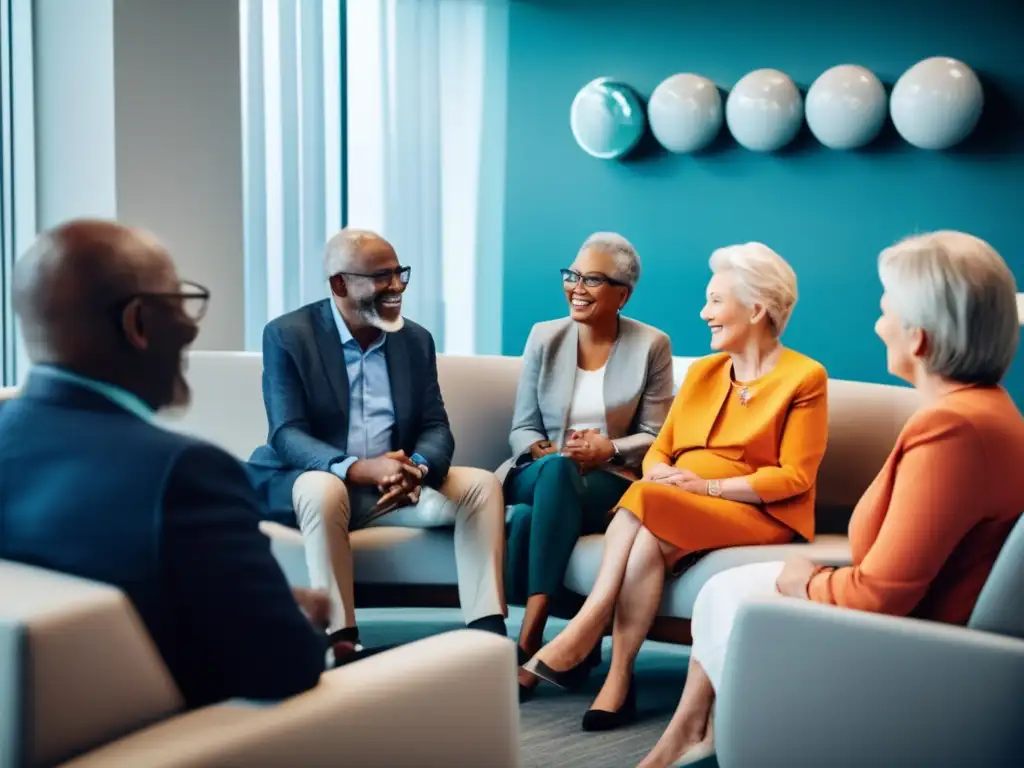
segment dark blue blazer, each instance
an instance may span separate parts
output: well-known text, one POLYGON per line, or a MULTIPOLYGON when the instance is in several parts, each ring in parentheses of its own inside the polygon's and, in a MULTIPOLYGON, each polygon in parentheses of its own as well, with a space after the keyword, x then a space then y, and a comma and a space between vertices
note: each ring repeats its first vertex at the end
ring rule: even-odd
POLYGON ((238 461, 215 447, 146 422, 91 390, 35 373, 20 397, 0 407, 0 557, 110 584, 122 590, 135 606, 190 708, 230 698, 280 699, 314 687, 325 667, 326 640, 302 615, 259 527, 260 505, 238 461))
MULTIPOLYGON (((329 298, 300 308, 269 323, 263 333, 263 394, 269 425, 268 443, 254 451, 247 469, 256 488, 264 494, 273 518, 295 525, 291 493, 296 477, 308 470, 328 471, 332 463, 347 458, 349 383, 342 345, 329 298)), ((429 331, 407 319, 402 330, 387 335, 384 347, 396 420, 392 438, 392 450, 403 449, 408 456, 419 452, 427 461, 430 469, 424 483, 438 488, 447 476, 454 451, 454 441, 438 382, 435 345, 429 331)))

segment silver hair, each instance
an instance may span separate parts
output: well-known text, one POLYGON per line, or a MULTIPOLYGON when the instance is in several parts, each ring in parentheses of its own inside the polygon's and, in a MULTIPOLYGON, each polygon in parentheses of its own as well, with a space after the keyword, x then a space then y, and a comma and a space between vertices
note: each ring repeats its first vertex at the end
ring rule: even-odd
POLYGON ((737 297, 747 308, 759 304, 764 307, 768 317, 770 331, 777 337, 781 336, 787 325, 798 297, 796 275, 790 265, 772 249, 759 242, 749 242, 744 244, 728 246, 714 250, 708 262, 714 274, 730 272, 737 277, 737 297))
POLYGON ((614 278, 623 282, 633 289, 639 281, 641 271, 639 254, 633 245, 625 238, 617 233, 607 232, 599 232, 591 235, 586 239, 580 249, 579 254, 588 249, 602 250, 612 256, 616 265, 616 274, 614 278))
POLYGON ((910 237, 884 250, 878 258, 879 275, 890 304, 906 328, 923 330, 929 341, 926 368, 932 374, 963 383, 996 384, 1003 378, 1016 352, 1020 333, 1014 276, 1001 256, 986 242, 969 234, 953 231, 939 231, 910 237))
POLYGON ((351 270, 358 253, 364 243, 373 240, 384 240, 381 236, 374 232, 367 230, 345 228, 330 238, 326 244, 324 254, 324 265, 325 275, 328 279, 340 273, 351 270))

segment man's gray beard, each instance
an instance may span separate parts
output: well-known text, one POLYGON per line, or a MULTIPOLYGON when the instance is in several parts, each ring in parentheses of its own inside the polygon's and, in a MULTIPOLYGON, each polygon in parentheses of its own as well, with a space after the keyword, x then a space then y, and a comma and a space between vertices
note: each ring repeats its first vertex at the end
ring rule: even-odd
POLYGON ((371 304, 368 308, 361 308, 359 312, 363 320, 368 324, 386 333, 392 333, 400 331, 404 326, 404 318, 401 314, 394 321, 388 321, 381 317, 375 304, 371 304))

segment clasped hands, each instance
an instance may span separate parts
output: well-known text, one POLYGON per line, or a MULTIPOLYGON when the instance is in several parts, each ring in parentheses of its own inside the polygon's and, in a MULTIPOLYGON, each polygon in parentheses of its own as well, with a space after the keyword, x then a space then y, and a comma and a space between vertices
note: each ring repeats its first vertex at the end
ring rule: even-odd
POLYGON ((393 461, 396 465, 390 468, 392 473, 384 477, 378 482, 378 489, 382 495, 374 509, 381 514, 403 507, 415 505, 419 500, 423 481, 426 475, 426 468, 417 465, 408 458, 402 450, 385 453, 383 458, 393 461))
POLYGON ((402 507, 414 505, 419 501, 422 483, 426 476, 426 468, 417 465, 401 450, 386 453, 376 458, 357 462, 349 470, 349 477, 358 484, 376 486, 381 496, 374 508, 375 513, 383 514, 402 507))
MULTIPOLYGON (((605 436, 597 429, 586 429, 582 430, 573 430, 569 432, 561 454, 576 463, 582 473, 606 464, 615 455, 615 448, 611 440, 605 436)), ((559 452, 558 447, 549 441, 545 440, 532 444, 531 449, 531 455, 536 459, 559 452)))

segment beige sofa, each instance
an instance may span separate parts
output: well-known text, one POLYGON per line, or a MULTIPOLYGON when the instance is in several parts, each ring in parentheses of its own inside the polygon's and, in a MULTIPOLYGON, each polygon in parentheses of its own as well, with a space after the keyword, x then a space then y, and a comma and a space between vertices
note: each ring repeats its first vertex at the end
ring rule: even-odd
POLYGON ((518 700, 514 679, 515 651, 511 642, 487 633, 465 630, 434 636, 324 674, 317 688, 276 705, 232 701, 185 713, 181 696, 132 606, 117 589, 0 559, 0 768, 39 766, 183 768, 367 765, 396 766, 488 765, 509 768, 519 765, 518 700))
MULTIPOLYGON (((779 546, 739 547, 711 553, 666 588, 660 611, 662 616, 688 619, 699 588, 713 573, 743 563, 781 558, 795 551, 822 563, 843 563, 850 557, 844 529, 853 505, 882 464, 902 426, 918 404, 916 393, 909 388, 838 380, 829 381, 830 432, 828 450, 820 472, 818 487, 819 534, 814 542, 779 546)), ((439 379, 455 437, 456 449, 454 463, 494 470, 509 455, 508 436, 521 358, 490 356, 442 356, 438 358, 439 379)), ((167 425, 203 437, 244 459, 268 436, 261 391, 261 355, 253 353, 195 352, 190 356, 188 376, 195 394, 189 411, 165 416, 167 425)), ((356 586, 380 594, 380 587, 400 587, 389 602, 401 602, 403 592, 410 600, 418 588, 456 585, 456 577, 451 530, 375 528, 353 533, 356 586)), ((582 537, 570 562, 564 585, 581 596, 590 592, 601 557, 602 536, 582 537)), ((264 529, 273 539, 274 550, 290 580, 296 584, 308 584, 300 535, 295 530, 269 524, 264 529)), ((694 358, 679 358, 673 362, 677 387, 694 358)))

